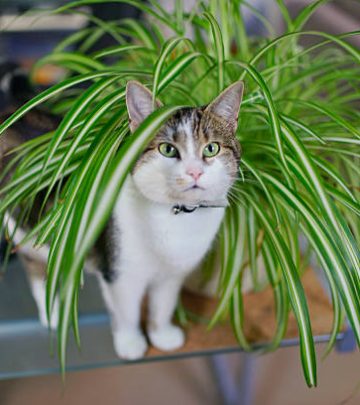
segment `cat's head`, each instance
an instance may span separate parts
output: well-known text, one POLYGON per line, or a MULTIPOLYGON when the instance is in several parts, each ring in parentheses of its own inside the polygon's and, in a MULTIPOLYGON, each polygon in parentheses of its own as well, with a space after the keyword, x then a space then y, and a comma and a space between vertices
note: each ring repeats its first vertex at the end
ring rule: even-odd
MULTIPOLYGON (((166 122, 138 160, 132 172, 133 179, 139 191, 150 200, 161 203, 192 205, 223 201, 237 176, 240 157, 240 146, 235 134, 237 127, 238 117, 243 91, 243 82, 238 81, 227 88, 213 101, 207 106, 195 108, 190 107, 180 109, 166 122)), ((127 86, 126 95, 126 100, 130 121, 130 128, 133 132, 145 118, 153 111, 152 96, 151 92, 138 82, 130 81, 127 86)), ((158 101, 156 107, 161 105, 158 101)))

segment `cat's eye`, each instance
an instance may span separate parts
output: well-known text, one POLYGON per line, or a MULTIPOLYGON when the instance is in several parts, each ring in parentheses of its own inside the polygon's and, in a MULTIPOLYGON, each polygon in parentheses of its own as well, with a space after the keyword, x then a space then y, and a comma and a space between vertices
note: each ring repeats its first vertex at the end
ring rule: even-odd
POLYGON ((205 147, 203 151, 203 156, 206 157, 213 157, 219 153, 220 149, 220 145, 216 142, 211 142, 213 143, 210 143, 206 146, 205 147))
POLYGON ((160 153, 164 156, 170 158, 174 158, 179 156, 179 154, 176 148, 172 145, 168 143, 161 143, 158 148, 160 153))

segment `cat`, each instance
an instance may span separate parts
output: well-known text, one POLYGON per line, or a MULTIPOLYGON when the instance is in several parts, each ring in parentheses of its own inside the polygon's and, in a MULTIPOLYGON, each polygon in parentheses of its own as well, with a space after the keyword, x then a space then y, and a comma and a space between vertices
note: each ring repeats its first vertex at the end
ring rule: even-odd
MULTIPOLYGON (((112 316, 114 345, 119 357, 135 359, 143 356, 147 348, 147 341, 140 327, 140 307, 143 296, 148 293, 148 309, 147 334, 152 345, 164 351, 177 349, 184 344, 184 334, 180 327, 173 325, 172 319, 181 287, 187 275, 196 268, 210 248, 224 216, 225 206, 213 207, 221 201, 225 205, 227 194, 237 176, 240 156, 240 146, 235 135, 244 84, 240 81, 231 85, 206 107, 181 109, 170 118, 141 155, 124 185, 114 209, 111 219, 113 242, 110 279, 101 279, 100 283, 105 300, 112 316), (174 208, 182 207, 179 213, 174 208), (193 209, 201 204, 206 206, 193 209)), ((131 131, 135 130, 153 110, 152 93, 139 83, 131 81, 127 84, 126 99, 131 131)))
MULTIPOLYGON (((183 330, 172 322, 180 290, 186 277, 197 267, 211 247, 223 219, 229 191, 237 177, 241 151, 236 135, 238 117, 244 86, 241 80, 229 86, 207 106, 181 108, 165 123, 138 159, 124 184, 107 225, 95 246, 87 267, 96 269, 105 303, 111 316, 111 326, 115 351, 119 357, 130 360, 141 358, 146 352, 149 344, 140 326, 141 303, 146 294, 148 299, 147 335, 152 345, 163 351, 176 350, 184 344, 185 338, 183 330)), ((137 81, 129 81, 126 88, 126 103, 128 111, 130 132, 134 132, 145 118, 154 111, 152 93, 137 81)), ((39 309, 40 318, 45 324, 45 281, 34 271, 31 280, 33 293, 39 309)), ((41 251, 31 252, 31 247, 24 247, 27 251, 25 256, 36 261, 36 255, 41 256, 40 262, 46 260, 46 247, 41 251)), ((56 327, 58 310, 56 306, 49 326, 56 327)), ((15 235, 15 243, 19 240, 21 235, 15 235)), ((157 100, 155 109, 162 104, 157 100)))

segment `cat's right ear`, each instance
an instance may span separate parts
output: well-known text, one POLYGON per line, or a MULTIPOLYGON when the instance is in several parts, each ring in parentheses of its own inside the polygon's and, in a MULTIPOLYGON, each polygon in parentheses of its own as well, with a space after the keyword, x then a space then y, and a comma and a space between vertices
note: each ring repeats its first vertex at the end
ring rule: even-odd
POLYGON ((232 126, 235 131, 238 123, 238 116, 242 99, 244 89, 244 85, 243 81, 237 81, 228 87, 214 100, 207 106, 206 110, 215 115, 220 117, 232 126))
POLYGON ((154 109, 158 108, 162 105, 157 99, 155 107, 153 107, 152 94, 147 88, 140 83, 136 81, 128 81, 126 88, 126 102, 129 118, 129 123, 131 132, 134 132, 144 119, 154 111, 154 109))

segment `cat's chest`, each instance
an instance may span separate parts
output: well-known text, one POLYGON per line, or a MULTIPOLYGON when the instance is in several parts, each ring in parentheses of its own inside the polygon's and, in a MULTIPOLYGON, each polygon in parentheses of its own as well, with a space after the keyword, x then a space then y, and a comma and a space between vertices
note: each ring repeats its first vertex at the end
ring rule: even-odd
POLYGON ((199 209, 192 213, 182 213, 175 215, 170 211, 160 209, 150 213, 147 219, 146 224, 148 234, 150 238, 149 248, 161 255, 169 261, 182 262, 185 266, 187 261, 196 260, 204 255, 208 249, 220 225, 223 215, 223 209, 199 209))
POLYGON ((209 248, 220 226, 225 210, 221 208, 201 208, 191 213, 181 213, 175 216, 170 207, 156 204, 151 204, 135 196, 126 189, 119 200, 114 213, 121 231, 121 249, 127 260, 141 260, 151 262, 158 261, 158 265, 174 266, 185 271, 197 265, 209 248))

